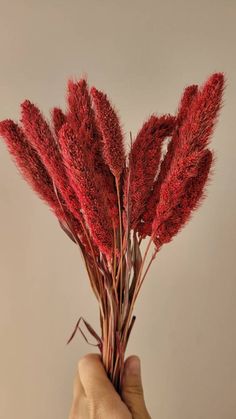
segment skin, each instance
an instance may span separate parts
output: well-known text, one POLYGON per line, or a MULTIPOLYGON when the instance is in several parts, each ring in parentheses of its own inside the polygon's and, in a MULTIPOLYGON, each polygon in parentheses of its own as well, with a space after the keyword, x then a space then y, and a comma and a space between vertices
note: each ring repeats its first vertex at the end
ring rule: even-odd
POLYGON ((132 356, 126 359, 122 387, 122 397, 120 397, 109 380, 104 369, 100 356, 96 354, 90 354, 85 356, 79 361, 73 387, 73 398, 70 412, 69 419, 151 419, 149 414, 145 405, 141 376, 140 359, 136 356, 132 356))

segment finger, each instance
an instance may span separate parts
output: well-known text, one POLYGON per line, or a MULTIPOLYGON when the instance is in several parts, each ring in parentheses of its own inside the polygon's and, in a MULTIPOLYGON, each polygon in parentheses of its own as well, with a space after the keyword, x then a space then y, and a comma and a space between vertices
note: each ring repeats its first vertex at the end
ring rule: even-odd
POLYGON ((77 370, 76 374, 74 378, 73 387, 73 398, 70 412, 69 419, 75 418, 78 417, 79 412, 81 412, 81 408, 83 411, 85 406, 86 408, 86 398, 83 386, 80 379, 78 367, 77 370))
POLYGON ((74 379, 73 390, 73 399, 75 400, 82 396, 82 395, 85 396, 85 392, 80 378, 79 371, 79 364, 77 367, 77 371, 74 379))
POLYGON ((86 396, 91 397, 95 394, 101 393, 103 394, 108 393, 113 396, 117 398, 117 394, 112 384, 108 378, 100 357, 98 354, 88 354, 82 358, 79 362, 79 373, 82 385, 83 385, 86 396))
POLYGON ((121 400, 118 394, 112 384, 108 378, 101 360, 100 356, 96 354, 89 354, 82 358, 79 362, 79 371, 80 377, 88 402, 90 409, 91 414, 94 416, 99 414, 103 417, 108 417, 112 418, 117 406, 121 404, 121 400))
POLYGON ((122 383, 122 397, 124 401, 130 410, 134 419, 150 419, 150 415, 149 415, 145 404, 141 376, 141 367, 139 358, 136 356, 131 356, 126 360, 124 368, 124 373, 122 383))

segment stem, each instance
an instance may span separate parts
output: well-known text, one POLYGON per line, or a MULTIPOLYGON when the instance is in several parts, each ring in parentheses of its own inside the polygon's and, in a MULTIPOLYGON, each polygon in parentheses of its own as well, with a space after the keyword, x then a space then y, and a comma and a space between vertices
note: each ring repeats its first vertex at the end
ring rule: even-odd
POLYGON ((150 237, 150 239, 146 248, 142 262, 139 272, 138 277, 133 294, 130 304, 130 305, 126 322, 124 334, 124 342, 126 341, 127 337, 128 329, 130 325, 132 313, 133 313, 134 304, 138 295, 137 290, 137 288, 139 292, 139 284, 142 273, 147 256, 152 242, 152 237, 150 237))
MULTIPOLYGON (((120 313, 122 309, 123 285, 123 241, 122 222, 121 203, 120 190, 120 186, 119 179, 117 178, 115 179, 116 185, 117 197, 118 201, 119 219, 120 242, 120 275, 118 276, 119 280, 119 288, 120 296, 119 294, 120 302, 120 313)), ((118 284, 118 279, 117 281, 117 286, 118 284)))
POLYGON ((155 249, 155 250, 148 264, 143 276, 139 282, 137 289, 136 295, 136 299, 137 297, 141 287, 148 272, 152 263, 155 258, 158 251, 158 249, 155 249))
POLYGON ((113 221, 113 225, 114 241, 114 249, 113 253, 114 261, 112 273, 112 279, 113 287, 115 294, 117 304, 118 302, 118 297, 116 283, 116 263, 117 259, 116 252, 116 231, 115 226, 113 221))

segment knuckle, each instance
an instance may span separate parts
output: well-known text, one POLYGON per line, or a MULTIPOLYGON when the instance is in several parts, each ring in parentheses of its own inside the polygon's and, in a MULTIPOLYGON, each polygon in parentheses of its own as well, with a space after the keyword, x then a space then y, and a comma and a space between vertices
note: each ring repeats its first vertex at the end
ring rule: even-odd
POLYGON ((83 357, 79 359, 77 366, 77 369, 79 373, 81 368, 87 361, 87 356, 83 356, 83 357))
POLYGON ((80 358, 80 361, 79 359, 78 363, 77 367, 80 372, 81 368, 85 368, 92 362, 100 358, 98 354, 87 354, 80 358))
POLYGON ((139 385, 133 385, 131 386, 127 386, 123 391, 124 394, 128 396, 134 396, 143 397, 143 388, 139 385))

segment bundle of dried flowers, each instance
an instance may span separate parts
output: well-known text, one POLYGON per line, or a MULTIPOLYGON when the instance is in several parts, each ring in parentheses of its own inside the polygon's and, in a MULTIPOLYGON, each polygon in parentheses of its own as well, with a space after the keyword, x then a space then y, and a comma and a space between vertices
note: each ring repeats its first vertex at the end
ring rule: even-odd
MULTIPOLYGON (((151 264, 162 245, 172 240, 202 202, 213 159, 212 151, 207 148, 221 107, 224 87, 224 77, 222 73, 215 73, 200 87, 193 85, 185 89, 175 116, 154 114, 145 122, 132 144, 128 157, 125 152, 124 137, 117 112, 104 93, 93 87, 89 90, 86 80, 68 81, 67 109, 65 113, 59 107, 51 110, 52 128, 37 107, 27 100, 22 103, 21 126, 9 119, 0 122, 0 133, 23 176, 35 191, 50 207, 58 219, 61 227, 81 249, 91 285, 99 304, 101 329, 101 338, 86 321, 82 319, 88 331, 96 340, 108 375, 119 392, 124 362, 124 355, 135 318, 133 314, 134 304, 151 264), (150 237, 145 250, 141 252, 140 243, 146 236, 150 237)), ((80 327, 80 318, 69 342, 80 327)))

